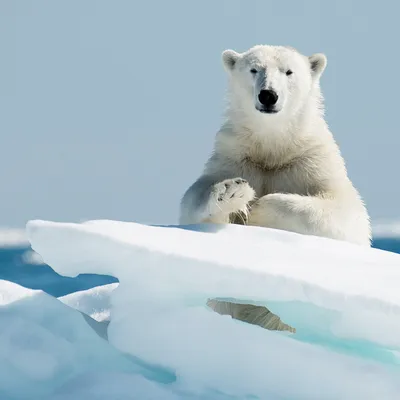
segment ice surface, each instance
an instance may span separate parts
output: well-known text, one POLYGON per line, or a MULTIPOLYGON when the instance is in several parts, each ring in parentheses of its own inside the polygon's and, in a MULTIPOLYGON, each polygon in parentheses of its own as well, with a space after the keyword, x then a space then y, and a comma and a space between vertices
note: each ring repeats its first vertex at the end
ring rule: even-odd
POLYGON ((65 296, 59 297, 59 300, 65 304, 84 313, 99 322, 109 321, 110 317, 110 298, 112 291, 119 285, 116 283, 100 286, 90 289, 76 292, 65 296))
MULTIPOLYGON (((120 283, 111 287, 73 295, 61 301, 102 321, 110 319, 108 330, 109 348, 133 356, 137 368, 137 359, 162 368, 153 378, 124 375, 116 368, 110 376, 110 387, 117 387, 121 390, 130 385, 154 398, 167 398, 167 394, 184 398, 221 398, 253 396, 271 399, 354 399, 398 398, 400 387, 399 353, 400 349, 400 255, 331 240, 254 227, 232 226, 155 227, 112 221, 94 221, 78 224, 31 221, 27 230, 33 249, 60 274, 74 276, 83 273, 107 274, 117 277, 120 283), (265 305, 298 330, 292 335, 269 331, 219 315, 206 308, 205 303, 210 296, 265 305), (161 375, 169 371, 177 378, 159 385, 161 375), (153 390, 161 390, 165 394, 151 395, 153 390)), ((101 372, 88 369, 58 387, 60 396, 68 397, 69 389, 85 398, 107 379, 101 372)), ((93 337, 105 343, 86 323, 93 337)), ((92 398, 103 398, 104 392, 100 390, 92 398)))
MULTIPOLYGON (((74 399, 103 400, 112 400, 116 399, 121 400, 176 400, 182 397, 172 391, 162 387, 162 385, 152 382, 138 375, 134 375, 125 373, 114 373, 92 373, 80 375, 58 389, 48 400, 70 400, 74 399)), ((190 396, 191 400, 194 397, 190 396)))
MULTIPOLYGON (((89 290, 86 295, 72 294, 70 300, 67 295, 60 301, 42 292, 26 289, 16 284, 0 280, 0 400, 21 399, 37 400, 50 399, 109 399, 113 398, 138 399, 134 396, 147 388, 150 395, 163 392, 160 383, 174 380, 175 376, 170 372, 147 364, 143 361, 120 352, 96 334, 93 328, 97 322, 88 323, 88 317, 64 304, 70 302, 76 305, 77 297, 87 299, 90 295, 94 297, 93 301, 85 301, 82 308, 96 310, 96 297, 99 310, 105 308, 109 297, 103 295, 105 301, 99 301, 95 291, 89 290), (118 384, 124 384, 123 388, 117 389, 118 384), (141 388, 134 388, 140 382, 141 388), (89 303, 92 307, 86 308, 89 303)), ((113 288, 108 284, 102 294, 113 288)), ((170 396, 171 390, 165 393, 170 396)))
POLYGON ((109 362, 117 362, 120 357, 118 353, 96 336, 79 313, 71 309, 43 292, 30 290, 6 281, 0 281, 0 291, 2 299, 0 309, 0 391, 2 399, 14 398, 36 398, 49 392, 57 385, 79 372, 95 366, 101 370, 107 369, 109 362), (80 348, 85 348, 85 354, 80 353, 80 348))

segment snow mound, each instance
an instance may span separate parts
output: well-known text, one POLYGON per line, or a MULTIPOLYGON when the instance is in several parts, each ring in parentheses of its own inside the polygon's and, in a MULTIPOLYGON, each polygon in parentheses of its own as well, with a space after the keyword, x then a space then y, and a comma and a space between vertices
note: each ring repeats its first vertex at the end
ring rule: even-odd
MULTIPOLYGON (((99 388, 104 375, 121 376, 122 382, 129 374, 133 381, 154 379, 154 370, 148 368, 144 363, 124 355, 111 346, 96 333, 98 323, 63 303, 43 292, 24 288, 16 284, 0 280, 0 398, 9 400, 14 399, 44 399, 65 398, 66 394, 75 392, 76 381, 89 377, 81 388, 83 395, 95 387, 99 388)), ((114 391, 104 389, 102 395, 107 397, 88 397, 70 396, 69 399, 84 398, 113 398, 114 391)), ((64 297, 63 302, 69 303, 69 299, 64 297)), ((130 399, 135 397, 126 396, 122 398, 130 399)))
MULTIPOLYGON (((109 304, 101 309, 95 299, 95 292, 76 294, 63 302, 102 321, 109 320, 108 333, 109 348, 171 372, 176 378, 159 386, 159 379, 118 374, 109 376, 111 387, 119 387, 118 396, 129 385, 142 393, 139 398, 244 398, 248 396, 264 399, 354 399, 398 398, 400 387, 399 351, 400 347, 400 255, 332 240, 255 227, 210 225, 158 227, 112 221, 91 221, 79 224, 30 221, 26 227, 33 249, 61 275, 75 276, 81 273, 107 274, 118 278, 119 285, 97 291, 99 302, 109 304), (204 305, 209 298, 233 299, 237 302, 265 305, 297 330, 295 334, 270 331, 214 313, 204 305), (154 380, 160 393, 152 395, 154 380), (103 310, 111 308, 111 317, 103 310)), ((64 399, 70 392, 88 399, 97 383, 109 379, 95 371, 77 374, 64 384, 64 399)), ((101 354, 105 341, 92 329, 91 333, 102 342, 97 355, 101 354)), ((101 390, 91 398, 103 398, 101 390)), ((91 329, 86 322, 85 329, 91 329)))
POLYGON ((95 287, 91 289, 76 292, 65 296, 59 297, 59 300, 65 304, 89 316, 99 322, 109 321, 110 317, 110 298, 111 292, 119 285, 116 283, 95 287))

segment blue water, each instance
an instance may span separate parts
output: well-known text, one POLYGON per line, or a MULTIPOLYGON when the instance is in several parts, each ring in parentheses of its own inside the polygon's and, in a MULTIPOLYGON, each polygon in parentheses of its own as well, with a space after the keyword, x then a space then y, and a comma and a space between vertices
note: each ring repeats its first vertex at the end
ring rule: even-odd
POLYGON ((26 253, 31 251, 31 247, 19 247, 15 248, 0 248, 0 279, 10 281, 31 289, 40 289, 49 294, 56 297, 102 285, 117 282, 116 278, 109 276, 89 274, 82 274, 75 278, 65 277, 58 274, 50 267, 45 264, 34 264, 29 261, 29 257, 25 257, 26 253))
MULTIPOLYGON (((88 289, 97 286, 117 282, 116 278, 110 276, 86 274, 82 274, 75 278, 63 277, 56 273, 47 265, 37 265, 30 263, 28 257, 23 256, 32 249, 29 247, 18 247, 16 248, 0 248, 0 279, 10 281, 31 289, 40 289, 56 297, 61 296, 78 291, 88 289)), ((400 238, 376 238, 373 242, 373 247, 397 253, 400 253, 400 238)))

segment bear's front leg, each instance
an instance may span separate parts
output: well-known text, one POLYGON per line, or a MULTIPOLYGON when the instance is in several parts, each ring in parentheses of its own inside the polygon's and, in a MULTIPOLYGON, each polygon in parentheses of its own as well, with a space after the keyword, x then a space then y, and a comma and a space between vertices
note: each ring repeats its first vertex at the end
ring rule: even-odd
POLYGON ((180 224, 186 224, 209 223, 229 223, 231 218, 232 214, 237 214, 240 218, 240 214, 247 215, 249 202, 254 199, 255 192, 250 186, 247 181, 241 178, 226 179, 215 182, 215 178, 206 176, 200 178, 188 189, 183 198, 181 204, 181 209, 180 224))
POLYGON ((290 194, 276 193, 264 196, 253 203, 248 218, 248 225, 259 226, 290 231, 303 234, 329 237, 333 238, 338 235, 335 222, 335 217, 338 206, 334 199, 326 199, 314 196, 306 196, 295 194, 290 194))

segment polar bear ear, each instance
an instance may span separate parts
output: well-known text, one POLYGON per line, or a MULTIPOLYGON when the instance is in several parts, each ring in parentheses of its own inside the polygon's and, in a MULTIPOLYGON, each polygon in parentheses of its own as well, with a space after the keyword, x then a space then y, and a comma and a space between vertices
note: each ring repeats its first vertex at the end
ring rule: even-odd
POLYGON ((237 61, 240 56, 241 55, 233 50, 225 50, 222 54, 222 58, 225 69, 229 72, 233 70, 237 61))
POLYGON ((320 53, 316 53, 308 57, 310 64, 311 72, 314 77, 318 78, 321 76, 325 69, 327 64, 327 58, 324 54, 320 53))

